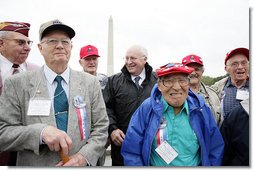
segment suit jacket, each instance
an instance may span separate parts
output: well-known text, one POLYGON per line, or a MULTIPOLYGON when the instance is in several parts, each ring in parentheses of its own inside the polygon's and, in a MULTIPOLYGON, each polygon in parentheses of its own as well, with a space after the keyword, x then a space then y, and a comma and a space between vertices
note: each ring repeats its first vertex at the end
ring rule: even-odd
MULTIPOLYGON (((29 70, 35 70, 41 68, 37 65, 32 63, 26 62, 25 61, 25 65, 28 71, 29 70)), ((0 94, 1 96, 3 85, 3 81, 1 75, 1 67, 0 70, 0 94)))
MULTIPOLYGON (((60 160, 59 153, 50 151, 47 145, 40 145, 40 138, 41 132, 46 126, 51 125, 56 127, 55 115, 51 107, 50 116, 28 116, 27 113, 30 99, 35 93, 35 97, 44 98, 49 98, 49 95, 46 80, 43 69, 35 71, 29 71, 25 73, 18 74, 6 79, 3 93, 0 97, 0 151, 4 151, 11 150, 18 151, 17 162, 17 166, 55 166, 60 160)), ((90 164, 94 166, 103 150, 107 140, 108 134, 107 132, 109 123, 103 98, 100 85, 96 77, 86 73, 70 70, 69 101, 68 127, 67 132, 73 142, 73 147, 68 154, 72 155, 78 152, 82 154, 90 164), (88 134, 88 139, 82 140, 78 122, 78 118, 76 109, 72 100, 77 96, 83 96, 86 110, 86 127, 88 134)))
MULTIPOLYGON (((4 151, 6 152, 0 152, 0 166, 15 166, 16 164, 16 154, 17 156, 16 152, 10 152, 4 151)), ((32 63, 26 62, 25 61, 25 66, 27 70, 35 70, 41 68, 37 65, 32 63)), ((1 75, 1 67, 0 70, 0 95, 1 97, 3 86, 3 81, 1 75)))

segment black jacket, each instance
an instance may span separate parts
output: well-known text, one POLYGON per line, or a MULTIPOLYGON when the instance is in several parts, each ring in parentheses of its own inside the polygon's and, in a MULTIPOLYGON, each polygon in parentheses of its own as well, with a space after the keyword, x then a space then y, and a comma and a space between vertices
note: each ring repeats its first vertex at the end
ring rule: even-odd
POLYGON ((244 109, 241 105, 236 107, 231 111, 229 115, 224 121, 220 129, 225 143, 225 148, 223 160, 222 165, 227 166, 249 166, 249 114, 244 109))
POLYGON ((109 124, 109 136, 112 132, 112 131, 118 128, 122 130, 125 134, 126 133, 130 119, 135 110, 139 107, 144 100, 149 97, 152 89, 154 85, 157 81, 156 73, 152 71, 152 67, 147 63, 145 65, 146 77, 141 86, 141 88, 137 88, 131 78, 130 74, 125 66, 122 68, 121 73, 118 73, 108 78, 108 82, 103 92, 104 98, 106 105, 110 123, 109 124))

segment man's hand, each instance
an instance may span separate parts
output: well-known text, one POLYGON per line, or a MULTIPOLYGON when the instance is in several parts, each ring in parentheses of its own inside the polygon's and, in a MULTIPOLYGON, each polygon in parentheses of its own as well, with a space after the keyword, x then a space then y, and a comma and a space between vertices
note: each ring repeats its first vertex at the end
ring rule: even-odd
POLYGON ((72 141, 68 135, 65 132, 58 129, 52 126, 49 126, 45 128, 42 133, 42 141, 48 146, 51 151, 56 151, 56 152, 60 151, 61 148, 63 152, 66 155, 68 155, 68 153, 72 146, 72 141))
POLYGON ((65 162, 61 161, 55 166, 86 166, 87 164, 87 162, 83 156, 84 155, 82 155, 79 153, 74 154, 76 155, 70 156, 70 160, 64 164, 64 163, 65 162))
POLYGON ((111 139, 113 143, 117 146, 121 146, 122 143, 125 137, 125 134, 121 131, 123 130, 117 129, 113 131, 110 136, 111 136, 111 139))

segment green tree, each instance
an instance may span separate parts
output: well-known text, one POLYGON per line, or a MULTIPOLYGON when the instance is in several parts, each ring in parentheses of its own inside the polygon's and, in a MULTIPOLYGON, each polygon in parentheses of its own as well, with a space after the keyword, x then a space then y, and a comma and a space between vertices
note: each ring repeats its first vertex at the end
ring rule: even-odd
POLYGON ((222 79, 223 78, 227 77, 228 75, 227 74, 222 76, 217 77, 203 76, 202 79, 202 83, 203 81, 206 85, 210 86, 214 84, 216 82, 222 79))

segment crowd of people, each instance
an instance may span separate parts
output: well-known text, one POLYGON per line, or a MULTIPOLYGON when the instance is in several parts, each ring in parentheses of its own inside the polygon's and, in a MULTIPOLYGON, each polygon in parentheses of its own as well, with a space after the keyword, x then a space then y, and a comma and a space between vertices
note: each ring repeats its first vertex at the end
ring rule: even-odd
POLYGON ((133 45, 128 48, 125 55, 125 62, 120 72, 110 76, 97 72, 100 55, 98 49, 93 45, 85 45, 80 50, 80 58, 79 62, 84 71, 76 71, 70 68, 68 64, 71 56, 72 46, 72 38, 76 36, 73 28, 56 19, 41 24, 39 31, 39 39, 38 48, 46 63, 41 67, 27 62, 32 43, 29 36, 30 24, 23 22, 0 22, 0 166, 104 166, 106 153, 106 149, 111 145, 111 152, 112 166, 249 166, 249 49, 241 47, 232 50, 225 55, 225 70, 228 76, 210 86, 206 85, 201 81, 205 66, 201 57, 194 53, 179 59, 179 63, 169 63, 155 70, 148 62, 148 50, 141 45, 133 45))

